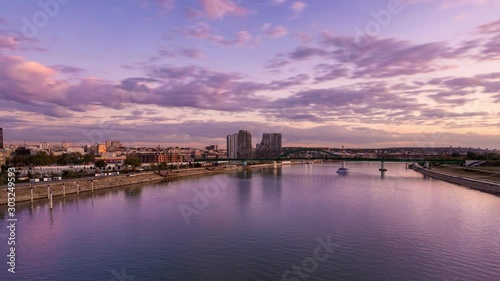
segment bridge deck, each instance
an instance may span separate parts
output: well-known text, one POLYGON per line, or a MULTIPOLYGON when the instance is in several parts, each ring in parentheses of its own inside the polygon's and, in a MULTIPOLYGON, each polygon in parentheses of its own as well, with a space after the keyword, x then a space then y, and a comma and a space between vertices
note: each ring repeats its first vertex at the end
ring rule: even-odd
POLYGON ((428 162, 437 163, 460 164, 465 161, 462 159, 440 159, 436 158, 432 159, 418 158, 406 158, 408 159, 400 158, 338 158, 334 157, 310 158, 292 157, 290 158, 279 158, 281 159, 273 158, 254 158, 244 159, 240 158, 228 159, 221 158, 215 159, 197 159, 193 161, 198 162, 207 162, 230 161, 240 162, 243 161, 280 161, 303 160, 333 160, 337 161, 358 162, 428 162))

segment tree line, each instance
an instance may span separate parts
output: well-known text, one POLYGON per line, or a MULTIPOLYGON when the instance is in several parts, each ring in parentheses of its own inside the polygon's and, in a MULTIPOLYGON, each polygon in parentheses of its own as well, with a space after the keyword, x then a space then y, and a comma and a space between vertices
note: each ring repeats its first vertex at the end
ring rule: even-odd
POLYGON ((86 164, 86 165, 94 163, 95 159, 95 156, 91 154, 82 154, 77 152, 75 153, 70 153, 59 155, 55 155, 52 153, 48 154, 48 153, 44 151, 40 151, 33 155, 16 155, 7 159, 6 164, 8 166, 13 166, 17 167, 22 166, 31 166, 29 165, 37 166, 60 165, 81 165, 86 164))

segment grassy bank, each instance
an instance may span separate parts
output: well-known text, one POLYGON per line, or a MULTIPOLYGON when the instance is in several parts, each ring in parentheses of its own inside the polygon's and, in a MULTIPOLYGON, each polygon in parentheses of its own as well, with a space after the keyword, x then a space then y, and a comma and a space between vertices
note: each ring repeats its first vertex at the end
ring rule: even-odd
POLYGON ((414 170, 427 176, 448 182, 456 184, 480 191, 498 196, 500 196, 500 182, 492 181, 491 182, 491 178, 486 179, 482 177, 470 177, 463 173, 452 173, 442 171, 445 169, 426 169, 413 163, 410 167, 414 170))

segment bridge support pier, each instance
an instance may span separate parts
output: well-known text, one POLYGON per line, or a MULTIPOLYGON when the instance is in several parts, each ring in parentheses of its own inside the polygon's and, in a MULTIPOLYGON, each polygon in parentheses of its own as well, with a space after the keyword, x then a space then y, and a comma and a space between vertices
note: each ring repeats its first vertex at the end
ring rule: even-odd
POLYGON ((379 171, 384 172, 386 172, 388 170, 385 168, 384 161, 381 161, 381 169, 380 167, 379 171))
POLYGON ((347 162, 346 161, 342 161, 342 168, 346 168, 347 164, 347 162))
POLYGON ((273 161, 273 169, 277 169, 278 168, 277 161, 273 161))
POLYGON ((429 162, 425 162, 424 166, 427 170, 430 166, 430 163, 429 162))
POLYGON ((247 161, 245 160, 246 161, 242 161, 242 166, 245 166, 243 167, 247 166, 247 161))

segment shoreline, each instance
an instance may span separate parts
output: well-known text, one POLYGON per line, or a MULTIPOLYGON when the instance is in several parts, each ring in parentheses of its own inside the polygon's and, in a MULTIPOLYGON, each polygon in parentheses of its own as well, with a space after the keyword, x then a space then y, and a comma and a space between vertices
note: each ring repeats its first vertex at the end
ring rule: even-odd
MULTIPOLYGON (((263 168, 273 168, 273 163, 242 167, 234 165, 221 167, 201 168, 197 168, 182 170, 151 172, 136 174, 123 175, 100 178, 88 178, 57 182, 44 182, 30 185, 16 186, 16 203, 27 202, 31 202, 31 187, 33 187, 33 201, 49 200, 49 189, 54 198, 83 193, 88 193, 118 187, 123 187, 132 185, 154 183, 164 182, 187 178, 214 175, 229 172, 263 168), (77 182, 79 189, 77 191, 77 182)), ((7 188, 0 189, 0 205, 5 205, 8 203, 7 192, 7 188)), ((303 164, 299 162, 284 164, 286 165, 303 164)), ((279 163, 278 166, 284 166, 279 163)))
POLYGON ((416 164, 409 165, 412 170, 413 170, 424 175, 447 182, 455 184, 471 189, 476 190, 496 196, 500 196, 500 184, 497 183, 478 180, 457 175, 443 173, 426 169, 416 164))

